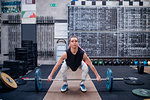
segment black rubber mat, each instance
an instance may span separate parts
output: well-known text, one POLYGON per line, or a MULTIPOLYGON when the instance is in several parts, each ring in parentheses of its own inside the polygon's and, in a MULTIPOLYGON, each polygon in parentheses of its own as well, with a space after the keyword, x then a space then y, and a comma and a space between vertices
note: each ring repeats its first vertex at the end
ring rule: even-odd
MULTIPOLYGON (((101 76, 103 78, 105 78, 107 68, 111 68, 112 69, 113 77, 119 77, 117 78, 126 77, 136 77, 143 82, 144 82, 144 85, 128 85, 123 82, 125 81, 114 81, 113 84, 113 88, 111 92, 109 92, 106 90, 105 81, 97 82, 98 81, 93 81, 94 84, 100 95, 102 99, 103 100, 121 100, 119 99, 124 100, 142 100, 145 98, 137 96, 136 96, 132 94, 132 90, 137 88, 141 88, 150 89, 150 75, 145 73, 143 74, 138 74, 137 70, 134 69, 129 67, 130 66, 95 66, 98 72, 101 76)), ((90 70, 89 69, 89 73, 92 78, 96 78, 95 77, 94 73, 90 70)))
MULTIPOLYGON (((144 81, 144 85, 128 85, 126 84, 122 81, 114 81, 113 86, 112 92, 109 92, 106 90, 105 81, 100 82, 94 81, 93 82, 98 91, 98 92, 102 98, 102 100, 139 100, 143 100, 144 98, 132 94, 132 90, 134 89, 141 88, 150 89, 150 75, 145 73, 143 74, 138 74, 137 70, 134 69, 129 67, 130 66, 95 66, 98 72, 99 74, 100 72, 101 77, 105 78, 106 72, 106 71, 108 67, 112 69, 113 75, 115 77, 135 77, 139 78, 143 83, 144 81)), ((52 82, 43 81, 42 86, 42 88, 40 92, 35 92, 34 82, 32 82, 28 81, 27 84, 23 85, 21 85, 15 90, 10 91, 6 91, 2 89, 0 89, 0 99, 5 100, 43 100, 43 99, 49 88, 52 82)), ((54 66, 41 66, 42 78, 47 78, 53 67, 54 66)), ((24 77, 34 77, 34 74, 35 70, 33 71, 24 77)), ((90 70, 89 69, 89 74, 92 78, 96 78, 95 77, 94 73, 90 70)), ((60 69, 58 69, 54 76, 54 78, 59 70, 60 69)), ((87 91, 88 93, 88 90, 87 91)))
MULTIPOLYGON (((7 89, 7 91, 3 89, 0 89, 0 100, 43 100, 43 99, 47 92, 49 88, 52 83, 53 82, 42 81, 42 88, 40 92, 35 92, 35 88, 34 81, 27 81, 27 83, 23 85, 19 85, 17 89, 9 91, 7 89)), ((53 66, 41 66, 38 68, 41 68, 41 77, 43 78, 47 78, 53 68, 53 66)), ((23 77, 34 77, 35 71, 34 69, 33 71, 23 77)), ((54 74, 54 78, 58 72, 59 68, 56 73, 54 74)))

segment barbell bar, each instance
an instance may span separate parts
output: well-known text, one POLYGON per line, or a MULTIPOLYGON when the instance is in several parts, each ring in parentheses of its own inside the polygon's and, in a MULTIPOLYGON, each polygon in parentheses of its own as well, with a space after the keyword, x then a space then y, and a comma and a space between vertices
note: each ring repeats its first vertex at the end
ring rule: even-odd
MULTIPOLYGON (((117 81, 130 80, 138 80, 138 78, 133 77, 119 78, 113 78, 112 71, 110 68, 107 68, 106 74, 106 78, 101 78, 102 81, 106 81, 106 89, 109 91, 111 91, 113 87, 113 81, 117 81)), ((39 68, 37 70, 36 68, 35 77, 36 78, 22 78, 23 80, 28 81, 35 81, 35 88, 38 93, 41 89, 42 87, 42 81, 46 81, 49 79, 45 79, 41 78, 41 72, 39 68)), ((80 81, 83 79, 67 79, 67 81, 80 81)), ((96 78, 93 78, 89 79, 85 79, 85 81, 93 81, 98 80, 96 78)), ((52 81, 63 81, 63 79, 52 79, 52 81)))
MULTIPOLYGON (((138 78, 132 77, 129 77, 125 78, 113 78, 113 81, 117 81, 128 80, 138 80, 138 78)), ((35 78, 30 78, 26 77, 21 79, 24 79, 22 80, 29 81, 35 81, 35 78)), ((67 81, 81 81, 83 79, 67 79, 67 81)), ((98 79, 92 78, 94 79, 90 78, 92 79, 85 79, 85 81, 96 81, 98 79)), ((63 79, 53 79, 50 81, 63 81, 63 79)), ((101 81, 107 81, 105 80, 109 81, 109 79, 107 78, 101 78, 101 81)), ((45 79, 39 78, 39 81, 47 81, 49 79, 45 79)))

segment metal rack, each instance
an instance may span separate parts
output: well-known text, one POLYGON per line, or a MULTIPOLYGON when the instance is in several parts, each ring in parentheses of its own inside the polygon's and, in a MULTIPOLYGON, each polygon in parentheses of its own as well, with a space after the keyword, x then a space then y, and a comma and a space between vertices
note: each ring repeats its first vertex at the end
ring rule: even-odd
POLYGON ((47 17, 43 16, 39 16, 41 17, 37 17, 37 43, 38 57, 39 59, 44 60, 54 57, 54 22, 53 17, 45 16, 47 17))

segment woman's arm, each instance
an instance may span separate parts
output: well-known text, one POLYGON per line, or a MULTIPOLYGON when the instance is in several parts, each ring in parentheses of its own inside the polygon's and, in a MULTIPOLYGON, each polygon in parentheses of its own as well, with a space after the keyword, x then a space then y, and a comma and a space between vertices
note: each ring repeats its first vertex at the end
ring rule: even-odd
POLYGON ((89 66, 96 76, 97 80, 97 81, 101 81, 101 78, 94 66, 89 58, 86 54, 87 53, 84 53, 83 58, 83 59, 89 66))
POLYGON ((64 52, 57 62, 53 69, 48 77, 48 81, 51 81, 52 79, 53 74, 54 74, 60 65, 62 64, 63 60, 67 58, 67 54, 68 53, 64 52))

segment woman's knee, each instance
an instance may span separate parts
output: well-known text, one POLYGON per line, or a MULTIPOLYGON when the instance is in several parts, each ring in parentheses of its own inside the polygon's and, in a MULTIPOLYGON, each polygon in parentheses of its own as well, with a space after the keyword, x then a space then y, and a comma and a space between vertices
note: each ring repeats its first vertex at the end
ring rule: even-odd
POLYGON ((61 73, 65 73, 67 71, 68 67, 65 61, 64 61, 61 67, 61 73))
POLYGON ((88 73, 89 69, 86 63, 84 62, 82 62, 82 69, 83 71, 88 73))

